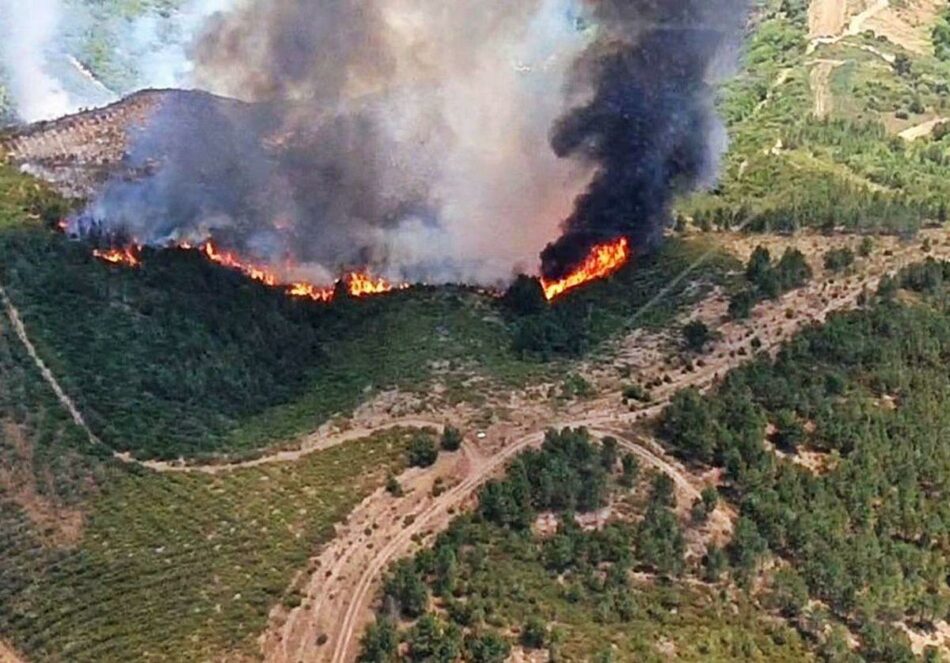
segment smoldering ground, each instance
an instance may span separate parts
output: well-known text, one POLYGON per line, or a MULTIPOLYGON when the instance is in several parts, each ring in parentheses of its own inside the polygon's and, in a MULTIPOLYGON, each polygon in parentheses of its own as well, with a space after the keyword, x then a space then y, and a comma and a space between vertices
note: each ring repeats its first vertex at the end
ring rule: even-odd
POLYGON ((136 141, 130 160, 154 175, 111 183, 88 212, 148 243, 214 237, 246 256, 313 279, 330 278, 342 268, 358 264, 395 279, 492 283, 509 278, 515 270, 534 271, 538 248, 564 231, 544 252, 543 273, 556 277, 572 267, 596 242, 626 235, 640 248, 658 240, 675 196, 712 182, 726 139, 713 107, 714 86, 736 56, 746 4, 739 0, 519 0, 515 1, 445 0, 274 0, 244 4, 212 18, 192 52, 196 86, 247 104, 192 94, 164 107, 136 141))

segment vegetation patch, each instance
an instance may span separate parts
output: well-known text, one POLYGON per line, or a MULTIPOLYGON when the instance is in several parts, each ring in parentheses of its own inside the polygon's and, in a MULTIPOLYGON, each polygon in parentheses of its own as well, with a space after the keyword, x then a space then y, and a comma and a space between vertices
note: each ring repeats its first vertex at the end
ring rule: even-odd
POLYGON ((257 653, 256 638, 265 627, 269 609, 280 601, 300 601, 290 584, 318 547, 332 536, 334 527, 361 499, 402 469, 412 431, 393 431, 314 454, 293 464, 274 464, 212 476, 201 474, 158 474, 127 467, 111 469, 111 478, 85 507, 87 518, 81 542, 71 549, 43 549, 24 522, 23 512, 0 499, 0 524, 5 534, 0 552, 0 628, 30 659, 83 661, 164 659, 210 660, 257 653))
MULTIPOLYGON (((739 504, 741 515, 729 555, 740 582, 751 582, 769 550, 792 566, 783 585, 800 585, 859 633, 865 657, 875 660, 908 660, 907 639, 891 626, 896 620, 924 629, 950 615, 950 588, 947 584, 948 559, 944 539, 949 526, 945 492, 950 480, 950 449, 940 432, 950 428, 950 378, 946 369, 950 353, 949 263, 930 260, 905 270, 895 280, 885 280, 876 301, 869 308, 832 316, 824 327, 807 330, 784 347, 774 362, 764 357, 729 374, 713 395, 702 396, 690 389, 679 393, 665 412, 660 431, 664 440, 687 460, 723 466, 730 496, 739 504), (831 455, 837 460, 821 474, 791 461, 800 448, 831 455), (764 445, 770 423, 774 432, 772 441, 793 458, 781 460, 764 445), (900 304, 894 296, 900 287, 914 292, 919 304, 900 304)), ((804 616, 795 623, 824 646, 838 646, 824 636, 828 615, 805 611, 798 591, 782 585, 778 591, 785 611, 804 616)))
POLYGON ((641 487, 644 516, 639 523, 615 521, 602 529, 582 529, 574 515, 603 507, 609 499, 627 499, 637 476, 635 460, 619 453, 616 441, 606 438, 598 445, 584 429, 549 432, 541 449, 524 453, 511 464, 504 478, 483 487, 475 515, 458 517, 430 548, 394 566, 385 584, 383 606, 363 638, 360 661, 429 660, 504 661, 514 644, 530 650, 547 649, 556 660, 652 660, 669 653, 658 647, 673 648, 678 657, 695 660, 728 659, 807 660, 801 640, 788 628, 763 622, 745 601, 737 605, 711 585, 663 580, 684 572, 682 527, 670 508, 673 497, 672 479, 660 474, 641 487), (553 514, 560 524, 550 536, 534 533, 532 527, 538 512, 553 514), (634 569, 662 575, 646 581, 632 579, 634 569))

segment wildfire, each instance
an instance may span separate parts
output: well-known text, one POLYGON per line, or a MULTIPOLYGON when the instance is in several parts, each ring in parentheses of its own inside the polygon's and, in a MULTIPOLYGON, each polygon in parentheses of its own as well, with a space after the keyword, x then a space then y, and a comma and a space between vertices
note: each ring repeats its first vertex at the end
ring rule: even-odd
MULTIPOLYGON (((183 242, 177 247, 184 250, 196 250, 213 262, 241 272, 248 277, 271 287, 284 288, 287 294, 292 297, 309 299, 328 303, 334 299, 335 287, 319 286, 307 282, 283 283, 277 274, 243 260, 232 252, 221 250, 210 240, 196 246, 183 242)), ((395 285, 382 278, 375 278, 364 272, 350 272, 341 279, 350 295, 358 297, 388 293, 398 289, 409 288, 408 284, 395 285)), ((135 267, 140 266, 139 247, 134 244, 121 249, 97 250, 93 252, 96 257, 110 263, 135 267)))
POLYGON ((545 296, 550 301, 567 291, 592 280, 606 277, 616 272, 629 260, 631 253, 629 241, 625 236, 612 242, 594 246, 585 261, 574 271, 562 279, 554 281, 541 280, 545 296))
POLYGON ((287 292, 289 296, 300 298, 309 298, 315 301, 330 302, 334 296, 334 288, 330 287, 319 287, 309 283, 302 282, 293 284, 287 288, 287 292))
POLYGON ((133 245, 123 248, 103 250, 95 249, 92 254, 98 258, 111 264, 124 265, 134 267, 140 265, 140 259, 138 253, 138 247, 133 245))
POLYGON ((229 268, 240 271, 253 280, 259 281, 269 286, 274 286, 278 285, 278 279, 274 274, 250 264, 242 261, 234 254, 230 252, 222 252, 217 249, 211 240, 209 240, 200 246, 200 251, 205 254, 208 259, 229 268))
MULTIPOLYGON (((367 274, 358 272, 353 272, 348 275, 345 280, 350 294, 356 297, 378 294, 382 294, 393 291, 396 287, 381 278, 373 278, 367 274)), ((403 285, 398 288, 403 290, 408 285, 403 285)))
MULTIPOLYGON (((210 240, 195 246, 183 242, 177 247, 184 250, 196 250, 213 262, 241 272, 250 278, 271 287, 283 288, 288 296, 322 302, 330 302, 334 299, 336 287, 332 286, 320 286, 307 282, 284 283, 276 273, 245 261, 232 252, 221 250, 210 240)), ((574 288, 593 280, 610 276, 627 263, 631 256, 629 240, 624 237, 612 242, 595 246, 581 265, 566 277, 555 281, 541 280, 545 297, 549 301, 574 288)), ((355 271, 344 275, 341 280, 349 294, 354 297, 377 295, 408 288, 408 284, 393 284, 380 277, 374 277, 365 272, 355 271)), ((94 256, 111 264, 137 267, 141 264, 140 247, 134 243, 126 247, 93 251, 94 256)))

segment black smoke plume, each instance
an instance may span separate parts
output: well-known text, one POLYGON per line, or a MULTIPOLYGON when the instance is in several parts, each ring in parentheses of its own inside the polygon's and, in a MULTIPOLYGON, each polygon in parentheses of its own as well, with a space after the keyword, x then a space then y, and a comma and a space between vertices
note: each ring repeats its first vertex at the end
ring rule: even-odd
POLYGON ((597 169, 587 191, 577 198, 574 211, 562 225, 563 235, 542 252, 542 274, 548 278, 560 278, 581 262, 594 245, 627 236, 639 253, 651 249, 661 238, 670 218, 670 206, 677 196, 713 183, 725 144, 725 130, 715 111, 715 86, 735 61, 748 9, 746 0, 604 0, 596 4, 595 17, 607 29, 578 64, 575 76, 582 84, 588 80, 593 91, 590 100, 561 118, 552 131, 551 144, 558 156, 579 158, 597 163, 597 169))

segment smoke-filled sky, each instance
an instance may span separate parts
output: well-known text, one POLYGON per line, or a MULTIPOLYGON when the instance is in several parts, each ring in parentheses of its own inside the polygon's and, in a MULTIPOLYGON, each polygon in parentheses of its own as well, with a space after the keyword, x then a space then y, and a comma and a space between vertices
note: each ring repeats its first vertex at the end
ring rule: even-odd
POLYGON ((143 181, 116 180, 90 208, 88 214, 148 242, 218 238, 248 258, 296 268, 293 276, 330 281, 342 267, 367 266, 394 279, 495 283, 519 270, 536 271, 540 248, 559 237, 543 254, 544 274, 557 277, 578 261, 593 244, 625 235, 642 247, 660 236, 674 196, 712 183, 726 137, 713 109, 714 85, 732 68, 745 22, 745 0, 216 0, 192 1, 187 45, 180 32, 166 49, 151 47, 158 29, 142 22, 124 38, 144 43, 125 47, 126 53, 141 53, 141 80, 189 86, 249 103, 224 102, 211 96, 181 95, 166 104, 136 142, 129 165, 143 165, 160 156, 158 173, 143 181))

